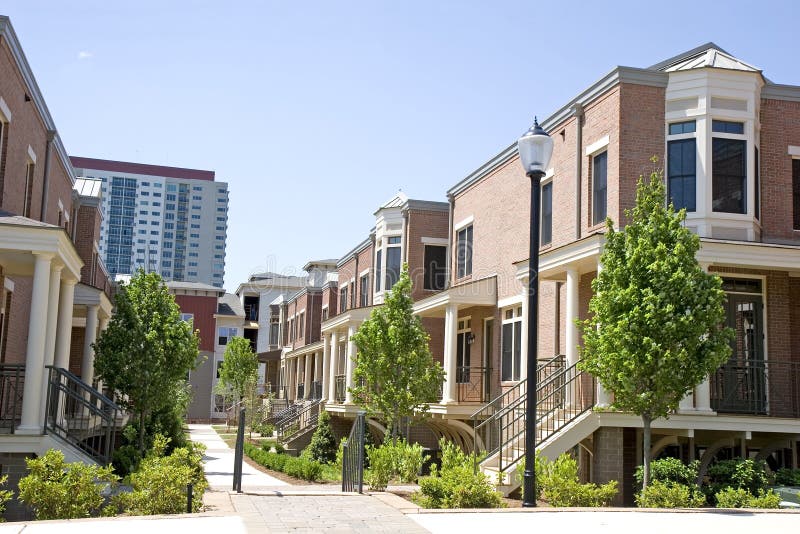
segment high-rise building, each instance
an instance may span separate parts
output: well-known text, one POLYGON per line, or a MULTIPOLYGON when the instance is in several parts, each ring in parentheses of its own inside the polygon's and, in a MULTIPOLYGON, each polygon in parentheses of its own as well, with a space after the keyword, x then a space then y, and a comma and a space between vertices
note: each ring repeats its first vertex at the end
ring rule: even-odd
POLYGON ((215 171, 210 171, 76 157, 70 157, 77 175, 102 180, 102 208, 103 218, 99 251, 111 275, 130 274, 140 268, 160 273, 165 280, 207 283, 217 287, 223 286, 227 230, 228 192, 227 183, 215 181, 215 171))

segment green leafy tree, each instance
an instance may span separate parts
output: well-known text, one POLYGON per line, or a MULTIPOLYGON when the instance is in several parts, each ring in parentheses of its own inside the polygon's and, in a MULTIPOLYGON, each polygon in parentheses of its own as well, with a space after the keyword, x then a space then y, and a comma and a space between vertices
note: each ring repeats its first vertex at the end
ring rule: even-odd
POLYGON ((311 459, 322 463, 333 463, 336 459, 338 443, 333 432, 330 414, 326 410, 319 414, 318 424, 307 450, 311 459))
POLYGON ((258 365, 257 355, 253 351, 249 340, 239 336, 229 338, 219 375, 218 388, 221 393, 232 392, 239 401, 246 397, 257 381, 258 365))
POLYGON ((406 265, 404 265, 400 277, 386 298, 384 305, 375 309, 351 339, 359 350, 354 375, 355 386, 350 389, 356 403, 372 414, 382 414, 386 421, 390 436, 396 435, 399 418, 424 415, 428 409, 428 403, 439 395, 444 373, 441 365, 433 360, 429 347, 429 336, 422 326, 420 319, 412 314, 411 283, 406 265))
POLYGON ((188 322, 181 320, 178 306, 159 275, 139 270, 132 278, 129 284, 122 285, 115 298, 116 312, 103 334, 95 344, 95 373, 112 390, 121 405, 133 413, 138 422, 139 437, 138 445, 141 456, 145 450, 145 428, 149 417, 157 412, 167 410, 177 405, 176 388, 185 383, 188 372, 197 365, 199 340, 188 322))
POLYGON ((651 422, 660 417, 667 417, 685 395, 729 358, 732 330, 723 327, 725 295, 719 277, 704 273, 696 259, 700 239, 684 227, 685 209, 676 213, 672 204, 667 205, 661 172, 654 171, 648 180, 638 179, 635 208, 625 212, 630 224, 616 231, 611 220, 607 219, 606 243, 601 259, 603 268, 592 284, 594 294, 589 305, 590 318, 582 323, 584 339, 580 368, 596 377, 602 386, 614 394, 613 408, 641 415, 644 428, 644 463, 643 488, 649 481, 651 438, 651 422))

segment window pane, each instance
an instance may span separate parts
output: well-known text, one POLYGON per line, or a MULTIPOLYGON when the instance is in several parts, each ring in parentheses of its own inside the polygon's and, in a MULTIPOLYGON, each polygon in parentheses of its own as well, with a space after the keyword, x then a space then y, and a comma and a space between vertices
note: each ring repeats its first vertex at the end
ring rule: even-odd
POLYGON ((552 189, 553 183, 552 181, 542 186, 541 199, 541 244, 549 244, 552 240, 552 189))
POLYGON ((800 229, 800 159, 792 159, 792 174, 793 196, 793 213, 794 229, 800 229))
POLYGON ((712 131, 715 132, 735 134, 743 134, 743 123, 739 122, 724 121, 718 120, 712 120, 712 131))
POLYGON ((513 380, 520 380, 521 362, 521 321, 517 321, 513 323, 514 325, 514 353, 513 362, 514 360, 513 369, 513 380))
POLYGON ((378 292, 381 290, 382 266, 382 249, 378 249, 376 256, 376 260, 375 291, 378 292))
POLYGON ((598 224, 605 220, 607 213, 607 151, 594 157, 593 163, 593 201, 592 220, 593 224, 598 224))
POLYGON ((691 133, 695 132, 696 128, 695 121, 684 121, 686 122, 673 123, 669 125, 669 135, 674 135, 687 133, 691 133))
POLYGON ((759 157, 759 150, 756 146, 755 151, 755 176, 754 191, 755 195, 754 204, 754 213, 756 219, 760 219, 760 180, 759 157))
POLYGON ((668 146, 668 194, 676 210, 684 208, 691 212, 696 210, 696 139, 686 139, 678 141, 669 141, 668 146))
POLYGON ((387 247, 386 268, 386 290, 390 290, 399 278, 401 267, 401 247, 387 247))
POLYGON ((360 280, 360 306, 364 307, 368 306, 369 298, 368 300, 369 282, 368 283, 369 278, 368 275, 363 275, 360 280))
POLYGON ((425 246, 424 255, 424 289, 429 290, 442 290, 445 288, 446 268, 446 255, 447 247, 443 246, 425 246))
POLYGON ((745 200, 746 188, 746 160, 745 153, 747 141, 717 138, 713 138, 712 180, 712 209, 717 212, 736 213, 746 213, 746 204, 745 200))
POLYGON ((473 228, 471 225, 457 232, 457 277, 459 278, 470 275, 472 272, 472 254, 473 228))
POLYGON ((506 381, 513 380, 513 339, 514 323, 504 323, 502 327, 501 354, 501 380, 506 381))

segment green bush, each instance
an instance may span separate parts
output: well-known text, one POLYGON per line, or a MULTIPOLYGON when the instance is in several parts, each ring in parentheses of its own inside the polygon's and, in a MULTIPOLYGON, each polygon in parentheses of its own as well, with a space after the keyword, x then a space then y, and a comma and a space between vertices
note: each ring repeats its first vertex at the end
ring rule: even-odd
POLYGON ((766 490, 769 484, 769 478, 764 460, 758 461, 751 459, 732 459, 719 461, 711 465, 708 469, 709 484, 708 488, 711 494, 716 494, 728 487, 747 490, 752 495, 757 495, 760 490, 766 490))
POLYGON ((476 458, 474 454, 467 455, 454 444, 442 438, 439 443, 442 453, 442 463, 441 468, 432 467, 431 477, 422 477, 419 482, 420 491, 411 496, 417 503, 426 508, 496 508, 504 506, 501 496, 494 488, 485 475, 474 470, 476 458))
POLYGON ((323 470, 321 463, 305 458, 296 458, 280 453, 273 453, 257 447, 249 443, 244 443, 244 451, 252 460, 269 469, 276 471, 282 472, 290 476, 310 481, 316 481, 320 479, 323 470))
POLYGON ((156 434, 153 448, 141 462, 137 470, 129 475, 128 480, 134 490, 129 493, 121 493, 114 498, 114 503, 123 511, 135 515, 176 514, 186 512, 187 486, 191 483, 193 487, 192 511, 199 511, 202 506, 203 493, 208 486, 203 470, 202 458, 205 447, 201 444, 192 444, 187 447, 174 448, 170 455, 165 454, 169 443, 169 439, 156 434))
POLYGON ((315 460, 322 463, 331 463, 336 461, 337 442, 332 430, 330 413, 323 411, 319 416, 318 423, 309 445, 306 450, 309 451, 311 459, 315 460))
POLYGON ((272 437, 274 433, 275 428, 272 424, 265 422, 261 422, 252 424, 251 431, 259 433, 263 437, 272 437))
POLYGON ((637 505, 642 508, 693 508, 705 506, 706 501, 705 497, 696 485, 690 486, 671 481, 653 480, 648 486, 635 497, 637 505))
POLYGON ((554 462, 545 464, 542 486, 542 496, 550 505, 558 507, 595 507, 608 506, 617 493, 617 481, 611 481, 602 485, 590 483, 584 484, 579 483, 577 461, 566 453, 558 457, 554 462))
MULTIPOLYGON (((664 458, 651 462, 650 479, 651 482, 657 481, 678 484, 691 488, 696 485, 700 463, 696 460, 687 465, 677 458, 664 458)), ((643 485, 643 465, 637 467, 634 475, 639 487, 643 485)))
MULTIPOLYGON (((541 499, 542 489, 542 480, 544 479, 547 460, 539 455, 538 450, 535 454, 535 471, 534 469, 535 481, 534 488, 537 501, 541 499)), ((524 485, 525 457, 517 464, 516 473, 521 485, 520 490, 521 497, 524 499, 524 485)))
POLYGON ((25 459, 29 473, 19 481, 19 500, 32 507, 37 520, 84 518, 100 515, 104 499, 100 492, 106 484, 115 485, 119 478, 114 475, 110 466, 106 467, 85 464, 81 462, 66 463, 62 451, 51 449, 41 458, 25 459))
POLYGON ((771 490, 759 490, 757 495, 753 495, 744 488, 738 488, 728 487, 720 491, 715 495, 717 508, 779 508, 781 500, 779 495, 771 490))
POLYGON ((394 454, 391 446, 384 445, 379 447, 371 446, 367 448, 367 452, 370 467, 365 472, 365 479, 369 485, 372 491, 385 491, 394 473, 394 454))
POLYGON ((800 486, 800 469, 780 468, 776 473, 775 478, 775 482, 777 485, 790 486, 800 486))
MULTIPOLYGON (((398 439, 391 444, 392 457, 393 461, 393 472, 400 478, 401 482, 411 483, 416 481, 423 464, 427 458, 423 451, 423 447, 419 443, 410 444, 402 439, 398 439)), ((387 443, 384 447, 389 446, 387 443)))

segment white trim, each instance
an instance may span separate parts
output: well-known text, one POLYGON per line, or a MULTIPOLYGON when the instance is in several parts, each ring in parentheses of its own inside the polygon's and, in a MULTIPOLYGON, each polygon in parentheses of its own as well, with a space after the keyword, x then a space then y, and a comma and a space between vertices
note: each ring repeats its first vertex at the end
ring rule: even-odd
POLYGON ((601 138, 597 141, 588 145, 585 150, 585 154, 588 156, 592 156, 604 150, 609 144, 610 140, 608 135, 601 138))
POLYGON ((554 168, 550 167, 552 168, 547 169, 544 176, 541 181, 544 181, 553 178, 554 174, 554 168))
POLYGON ((501 309, 505 308, 519 304, 522 304, 524 300, 522 295, 518 295, 514 296, 508 297, 498 300, 497 304, 497 308, 501 309))
POLYGON ((449 245, 449 240, 446 238, 422 237, 421 242, 425 245, 436 245, 445 246, 449 245))
POLYGON ((36 164, 36 160, 37 160, 36 154, 32 147, 28 144, 27 152, 29 160, 34 164, 36 164))
POLYGON ((13 293, 14 291, 15 285, 13 281, 6 276, 5 278, 4 276, 4 288, 8 291, 13 293))
POLYGON ((370 268, 367 268, 359 273, 359 279, 363 278, 364 276, 369 274, 370 272, 370 268))
POLYGON ((454 231, 457 231, 463 228, 468 226, 474 222, 474 217, 475 216, 471 215, 460 221, 453 226, 454 231))
POLYGON ((0 96, 0 111, 2 122, 10 123, 12 119, 12 114, 4 99, 0 96))
POLYGON ((60 198, 59 198, 57 202, 58 208, 60 211, 64 211, 64 207, 62 202, 60 198))
POLYGON ((793 157, 797 157, 800 158, 800 146, 796 146, 790 145, 788 147, 788 155, 793 157))

